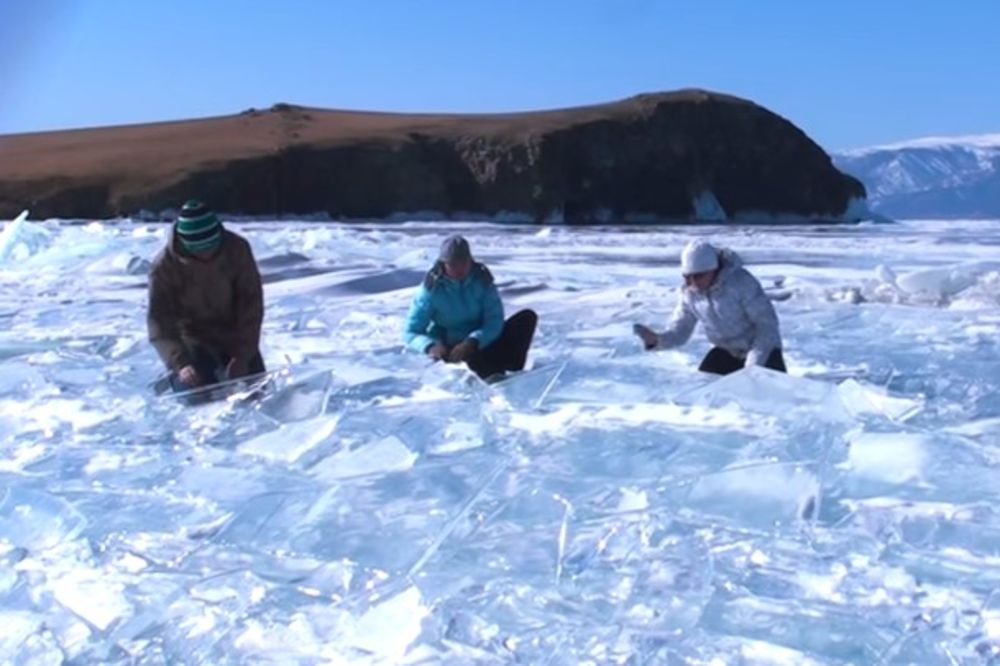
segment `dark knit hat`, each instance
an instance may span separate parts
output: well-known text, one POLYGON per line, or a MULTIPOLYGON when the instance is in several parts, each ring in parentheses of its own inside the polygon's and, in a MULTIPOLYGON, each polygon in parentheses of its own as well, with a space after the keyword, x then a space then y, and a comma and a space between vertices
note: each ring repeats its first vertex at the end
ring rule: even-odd
POLYGON ((176 223, 176 232, 183 247, 189 252, 209 252, 215 249, 222 243, 222 226, 215 214, 202 202, 195 200, 190 200, 184 204, 176 223))
POLYGON ((460 235, 455 234, 446 238, 440 247, 439 260, 446 263, 453 262, 470 261, 472 258, 470 247, 466 239, 460 235))

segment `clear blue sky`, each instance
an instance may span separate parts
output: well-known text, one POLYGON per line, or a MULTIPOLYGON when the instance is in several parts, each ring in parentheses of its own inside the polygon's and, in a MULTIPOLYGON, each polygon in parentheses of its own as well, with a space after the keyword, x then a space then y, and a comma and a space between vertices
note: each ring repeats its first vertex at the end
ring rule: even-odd
POLYGON ((115 124, 228 114, 281 101, 321 107, 394 111, 509 111, 569 106, 613 100, 644 92, 700 87, 748 97, 791 120, 829 150, 931 135, 1000 132, 1000 0, 905 1, 901 0, 780 1, 522 0, 328 0, 271 2, 203 0, 0 0, 0 133, 115 124))

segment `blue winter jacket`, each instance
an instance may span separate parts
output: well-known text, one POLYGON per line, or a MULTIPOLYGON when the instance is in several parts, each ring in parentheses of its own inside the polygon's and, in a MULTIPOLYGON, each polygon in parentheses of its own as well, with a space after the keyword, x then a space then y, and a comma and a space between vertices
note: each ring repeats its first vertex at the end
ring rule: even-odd
POLYGON ((476 339, 480 349, 489 346, 500 336, 504 321, 503 306, 492 276, 484 265, 475 263, 467 276, 459 282, 444 274, 443 265, 439 262, 428 273, 411 302, 404 334, 405 343, 409 348, 424 353, 434 342, 441 342, 450 347, 468 338, 476 339))

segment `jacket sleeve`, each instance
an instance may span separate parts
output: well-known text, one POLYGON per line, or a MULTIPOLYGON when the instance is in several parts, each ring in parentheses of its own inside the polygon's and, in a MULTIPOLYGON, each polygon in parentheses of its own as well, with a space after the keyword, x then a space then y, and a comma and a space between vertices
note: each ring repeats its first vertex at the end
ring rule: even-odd
POLYGON ((753 323, 754 329, 753 337, 747 356, 747 365, 764 365, 772 351, 781 347, 781 340, 778 319, 773 305, 757 279, 747 272, 744 279, 746 287, 743 291, 743 306, 749 320, 753 323))
POLYGON ((671 323, 667 330, 660 334, 656 349, 668 349, 682 345, 690 339, 698 320, 696 316, 689 306, 682 289, 673 313, 671 323))
POLYGON ((248 361, 259 351, 259 347, 264 310, 263 293, 261 278, 250 244, 244 241, 238 257, 234 280, 236 315, 235 347, 232 351, 233 356, 248 361))
POLYGON ((432 292, 421 284, 411 302, 404 330, 404 341, 408 348, 421 353, 426 352, 429 347, 439 341, 427 335, 432 319, 433 310, 432 305, 432 292))
POLYGON ((181 338, 178 323, 178 312, 175 293, 162 273, 155 268, 149 273, 147 324, 148 338, 159 356, 168 369, 175 371, 191 363, 181 338))
POLYGON ((504 320, 504 311, 502 302, 496 285, 491 282, 486 287, 484 295, 482 323, 480 327, 472 331, 467 337, 476 340, 480 348, 487 347, 499 338, 503 328, 504 320))

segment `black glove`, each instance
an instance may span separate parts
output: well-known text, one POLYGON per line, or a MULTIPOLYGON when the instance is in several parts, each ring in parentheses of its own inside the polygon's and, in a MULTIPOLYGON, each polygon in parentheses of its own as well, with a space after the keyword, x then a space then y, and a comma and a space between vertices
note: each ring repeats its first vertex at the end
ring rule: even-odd
POLYGON ((652 329, 640 324, 634 324, 633 331, 641 340, 646 350, 651 350, 657 347, 659 343, 659 337, 652 329))
POLYGON ((466 362, 471 359, 478 349, 478 341, 472 338, 468 338, 454 347, 449 354, 448 361, 453 363, 466 362))

